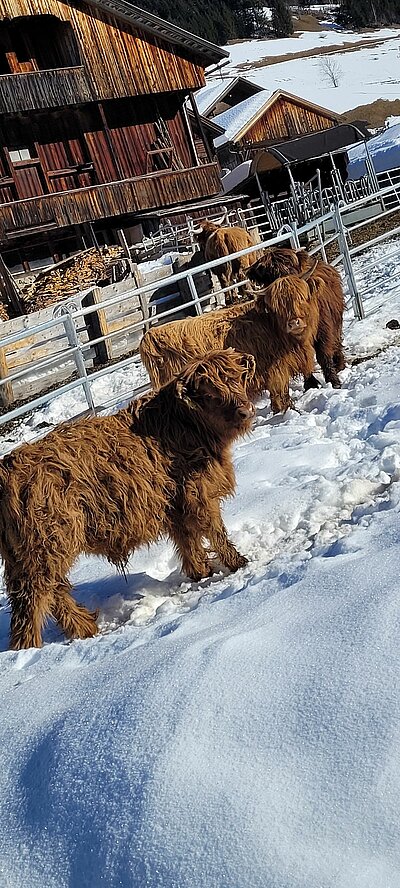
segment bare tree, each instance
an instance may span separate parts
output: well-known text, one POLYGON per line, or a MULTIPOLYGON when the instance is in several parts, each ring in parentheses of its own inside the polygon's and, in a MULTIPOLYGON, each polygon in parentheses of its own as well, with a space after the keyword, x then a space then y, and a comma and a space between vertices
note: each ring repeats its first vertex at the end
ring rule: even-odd
POLYGON ((343 72, 338 61, 331 56, 325 55, 321 57, 319 65, 324 79, 335 87, 338 87, 342 77, 343 72))

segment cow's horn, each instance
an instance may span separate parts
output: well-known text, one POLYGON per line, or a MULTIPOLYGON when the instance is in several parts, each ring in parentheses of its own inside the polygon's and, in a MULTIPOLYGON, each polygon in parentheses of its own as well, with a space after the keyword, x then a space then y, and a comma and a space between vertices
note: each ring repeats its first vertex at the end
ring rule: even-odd
POLYGON ((209 221, 213 221, 213 223, 219 226, 221 226, 225 221, 226 223, 226 215, 224 214, 223 216, 217 219, 211 220, 209 221))
POLYGON ((198 234, 202 233, 203 229, 204 228, 200 225, 201 226, 193 226, 192 229, 191 229, 194 234, 198 234))
POLYGON ((318 259, 315 259, 311 268, 312 269, 308 269, 300 275, 299 274, 300 279, 302 279, 306 281, 311 277, 315 270, 318 264, 318 259))

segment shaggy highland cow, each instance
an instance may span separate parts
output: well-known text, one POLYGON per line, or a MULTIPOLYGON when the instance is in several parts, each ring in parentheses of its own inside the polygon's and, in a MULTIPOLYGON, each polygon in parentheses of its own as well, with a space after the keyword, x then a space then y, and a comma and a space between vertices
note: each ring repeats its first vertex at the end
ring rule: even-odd
POLYGON ((248 389, 252 397, 264 390, 269 390, 273 413, 283 412, 293 405, 289 395, 289 383, 291 378, 300 375, 311 376, 314 365, 314 342, 317 330, 319 313, 315 286, 296 277, 279 280, 258 294, 255 300, 193 318, 188 318, 150 329, 144 336, 140 345, 140 353, 153 385, 157 388, 169 381, 188 361, 206 354, 211 350, 230 347, 253 354, 256 362, 256 373, 248 389))
MULTIPOLYGON (((319 317, 317 332, 314 344, 317 360, 321 368, 326 382, 330 382, 334 388, 341 388, 341 383, 337 373, 345 368, 342 338, 343 315, 345 303, 341 279, 337 270, 330 265, 309 255, 305 250, 296 250, 274 246, 266 249, 262 257, 255 262, 248 271, 248 276, 251 281, 261 286, 269 285, 278 278, 294 275, 314 283, 318 299, 319 317)), ((305 381, 305 390, 320 385, 312 373, 305 381)))
POLYGON ((11 648, 18 649, 41 645, 43 623, 52 615, 68 638, 89 638, 97 632, 96 615, 74 602, 67 576, 77 557, 82 553, 106 556, 114 565, 123 566, 136 548, 168 535, 174 542, 185 573, 194 580, 211 575, 212 567, 202 539, 206 538, 222 563, 233 572, 247 563, 229 540, 220 512, 220 499, 234 494, 235 481, 230 449, 234 440, 249 430, 254 410, 245 390, 254 373, 254 358, 231 351, 214 353, 187 366, 180 375, 157 393, 146 395, 115 415, 63 425, 38 442, 18 448, 0 462, 0 552, 4 562, 6 586, 11 605, 11 648))
MULTIPOLYGON (((202 249, 206 262, 221 258, 255 245, 256 241, 245 229, 238 227, 223 227, 210 221, 204 221, 196 231, 198 242, 202 249)), ((246 270, 260 254, 252 251, 252 253, 232 260, 223 265, 216 266, 215 271, 222 289, 236 283, 246 280, 246 270)), ((237 290, 231 290, 225 294, 226 305, 234 304, 237 300, 237 290)), ((252 296, 251 289, 248 284, 241 288, 244 294, 252 296)))

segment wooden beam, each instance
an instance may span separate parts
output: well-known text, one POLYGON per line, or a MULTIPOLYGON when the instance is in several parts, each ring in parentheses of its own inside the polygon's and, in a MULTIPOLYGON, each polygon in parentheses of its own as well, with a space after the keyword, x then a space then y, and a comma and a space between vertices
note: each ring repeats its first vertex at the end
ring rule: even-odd
POLYGON ((98 103, 98 106, 102 122, 107 143, 110 153, 112 159, 116 169, 117 173, 121 180, 126 178, 124 172, 120 163, 118 155, 114 147, 104 108, 103 103, 98 103))

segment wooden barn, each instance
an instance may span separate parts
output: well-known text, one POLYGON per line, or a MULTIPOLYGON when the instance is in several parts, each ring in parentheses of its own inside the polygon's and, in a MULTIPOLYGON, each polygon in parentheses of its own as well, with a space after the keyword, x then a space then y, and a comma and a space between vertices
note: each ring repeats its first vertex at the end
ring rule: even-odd
POLYGON ((70 249, 115 240, 115 231, 137 225, 142 213, 213 197, 221 191, 219 166, 213 155, 210 133, 205 133, 195 104, 190 105, 192 94, 205 84, 204 69, 228 54, 218 47, 122 0, 0 0, 0 249, 8 264, 29 268, 29 261, 48 254, 57 260, 70 249))
POLYGON ((339 121, 333 112, 281 90, 270 93, 266 90, 262 90, 219 114, 214 118, 214 122, 225 129, 224 135, 217 138, 215 143, 222 165, 232 167, 251 158, 263 148, 312 133, 324 131, 337 125, 339 121))

